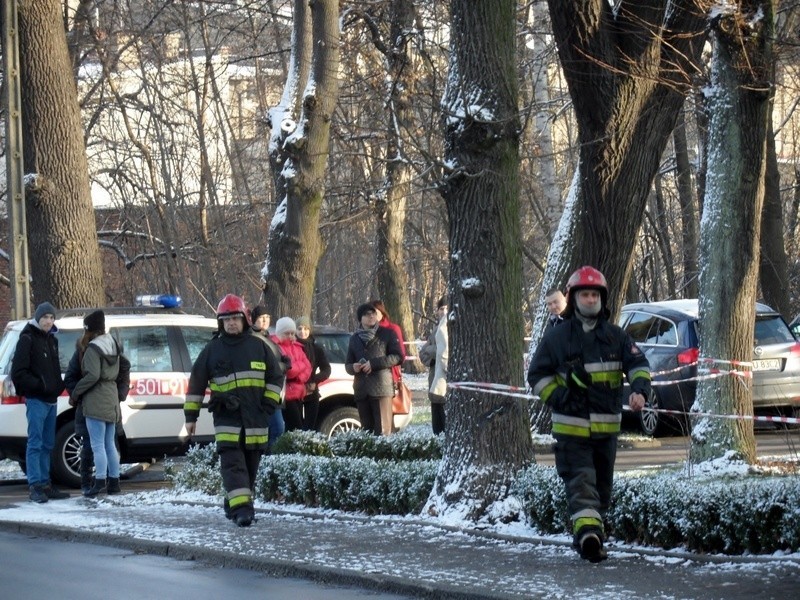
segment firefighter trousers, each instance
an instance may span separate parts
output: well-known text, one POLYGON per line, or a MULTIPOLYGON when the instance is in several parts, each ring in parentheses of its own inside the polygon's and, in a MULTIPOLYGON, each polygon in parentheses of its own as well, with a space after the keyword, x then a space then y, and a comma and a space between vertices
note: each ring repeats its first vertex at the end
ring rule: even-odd
POLYGON ((218 445, 217 450, 220 457, 221 474, 226 495, 226 500, 232 512, 243 506, 252 507, 253 502, 252 497, 258 468, 262 453, 261 449, 246 449, 244 442, 244 433, 242 430, 238 446, 218 445))
POLYGON ((583 527, 597 527, 604 533, 603 521, 610 505, 617 445, 617 436, 597 438, 584 438, 556 435, 555 460, 557 471, 565 485, 569 512, 575 535, 583 527))

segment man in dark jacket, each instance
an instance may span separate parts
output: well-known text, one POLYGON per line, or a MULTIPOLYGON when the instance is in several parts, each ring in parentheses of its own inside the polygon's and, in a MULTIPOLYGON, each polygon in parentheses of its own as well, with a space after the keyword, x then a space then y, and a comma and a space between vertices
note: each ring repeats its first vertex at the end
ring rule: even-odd
POLYGON ((556 439, 555 456, 557 470, 566 487, 568 507, 573 525, 574 544, 581 557, 596 563, 608 557, 603 545, 605 537, 603 520, 610 503, 617 443, 621 420, 624 372, 631 387, 628 403, 633 410, 641 410, 650 392, 650 374, 648 361, 630 337, 619 327, 608 322, 607 287, 605 277, 593 267, 585 266, 573 273, 567 284, 567 306, 562 323, 547 329, 530 365, 527 380, 534 393, 552 408, 552 433, 556 439))
POLYGON ((250 333, 244 300, 230 293, 218 304, 217 313, 220 335, 211 340, 201 352, 192 368, 184 407, 186 432, 191 436, 195 433, 196 424, 207 386, 211 392, 208 408, 213 415, 216 442, 225 494, 224 505, 226 516, 242 527, 249 526, 255 518, 253 503, 253 490, 260 458, 267 446, 269 417, 280 402, 280 394, 283 377, 277 360, 266 344, 250 333))
POLYGON ((357 316, 360 325, 350 338, 345 365, 346 372, 354 376, 354 398, 357 406, 362 427, 366 431, 371 431, 376 435, 390 435, 393 427, 392 399, 394 395, 394 385, 391 368, 401 363, 402 350, 398 337, 391 328, 379 326, 377 310, 370 304, 362 304, 357 309, 357 316))
POLYGON ((26 469, 31 501, 43 503, 51 499, 62 499, 70 497, 68 493, 62 492, 53 487, 50 481, 50 455, 55 443, 57 400, 64 388, 60 367, 55 322, 55 308, 48 301, 37 306, 33 319, 26 325, 21 333, 12 362, 11 378, 18 394, 26 397, 26 415, 28 423, 26 457, 26 469))

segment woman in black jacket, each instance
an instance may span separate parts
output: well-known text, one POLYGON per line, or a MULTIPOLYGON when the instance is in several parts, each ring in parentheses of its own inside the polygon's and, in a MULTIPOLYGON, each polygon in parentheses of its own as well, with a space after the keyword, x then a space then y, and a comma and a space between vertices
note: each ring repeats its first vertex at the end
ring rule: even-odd
POLYGON ((313 338, 310 318, 303 316, 296 319, 297 331, 297 339, 303 346, 312 368, 311 377, 306 383, 306 395, 302 402, 303 417, 302 430, 312 431, 316 430, 316 423, 319 410, 320 399, 319 384, 328 379, 331 373, 331 365, 322 347, 313 338))
POLYGON ((357 309, 357 316, 360 325, 350 339, 345 365, 346 372, 354 376, 354 395, 362 427, 365 431, 371 431, 376 435, 388 435, 392 432, 393 422, 392 399, 394 395, 394 387, 391 368, 401 362, 402 350, 397 336, 391 329, 379 326, 376 309, 371 304, 362 304, 357 309))

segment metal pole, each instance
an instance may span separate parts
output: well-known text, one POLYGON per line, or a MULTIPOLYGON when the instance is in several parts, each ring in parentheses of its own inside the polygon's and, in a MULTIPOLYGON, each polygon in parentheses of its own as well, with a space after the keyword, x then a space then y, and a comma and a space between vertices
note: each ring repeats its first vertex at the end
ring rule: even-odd
POLYGON ((3 55, 6 95, 5 99, 6 115, 6 144, 7 206, 10 230, 10 254, 11 319, 21 319, 30 317, 30 279, 25 204, 20 70, 19 49, 19 32, 17 16, 17 0, 3 0, 3 55))

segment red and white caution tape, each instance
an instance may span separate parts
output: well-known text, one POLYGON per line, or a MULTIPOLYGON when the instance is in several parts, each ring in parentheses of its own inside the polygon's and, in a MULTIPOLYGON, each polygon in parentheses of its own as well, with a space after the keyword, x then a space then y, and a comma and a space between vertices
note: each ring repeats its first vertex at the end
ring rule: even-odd
MULTIPOLYGON (((529 392, 524 388, 499 384, 480 382, 448 382, 448 386, 466 391, 470 391, 531 400, 540 398, 529 392)), ((737 420, 747 420, 757 422, 764 422, 794 424, 800 424, 800 418, 777 416, 765 416, 720 414, 705 412, 689 412, 665 409, 644 408, 646 410, 664 414, 694 417, 704 417, 737 420)), ((633 412, 627 404, 623 410, 633 412)), ((653 384, 660 383, 668 384, 676 382, 653 382, 653 384)), ((728 373, 722 373, 714 376, 721 376, 728 373)))

